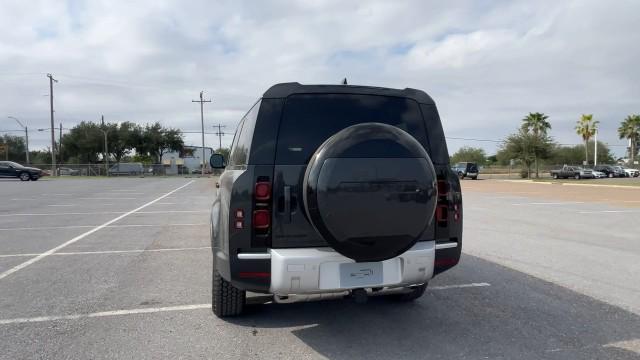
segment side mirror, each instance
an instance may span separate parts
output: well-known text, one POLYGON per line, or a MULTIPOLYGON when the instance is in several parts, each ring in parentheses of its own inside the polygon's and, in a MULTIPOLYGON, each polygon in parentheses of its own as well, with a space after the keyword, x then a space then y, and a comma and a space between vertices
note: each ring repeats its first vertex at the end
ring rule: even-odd
POLYGON ((226 162, 223 155, 215 153, 211 155, 209 163, 210 163, 211 168, 216 169, 224 169, 226 166, 226 162))

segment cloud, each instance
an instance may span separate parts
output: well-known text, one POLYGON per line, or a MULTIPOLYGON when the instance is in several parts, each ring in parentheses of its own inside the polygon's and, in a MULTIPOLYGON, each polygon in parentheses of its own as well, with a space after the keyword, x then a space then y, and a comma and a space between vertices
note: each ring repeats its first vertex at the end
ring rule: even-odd
MULTIPOLYGON (((348 2, 331 0, 308 2, 189 1, 188 7, 180 1, 116 2, 103 0, 55 2, 3 1, 0 20, 0 129, 13 128, 6 115, 17 116, 32 128, 49 126, 47 73, 52 73, 61 81, 55 85, 56 118, 68 127, 82 120, 97 120, 103 113, 108 121, 160 122, 186 130, 199 130, 199 107, 191 102, 202 89, 214 101, 205 107, 205 120, 210 132, 215 122, 234 129, 240 117, 269 86, 277 82, 336 83, 345 76, 352 84, 422 88, 436 99, 448 136, 500 139, 518 127, 520 119, 531 110, 549 113, 555 139, 566 144, 580 142, 572 127, 581 113, 593 113, 601 122, 600 140, 622 145, 616 134, 617 125, 627 114, 639 112, 640 74, 638 67, 640 32, 636 31, 640 4, 633 0, 610 3, 595 1, 497 1, 493 2, 389 1, 348 2)), ((450 140, 450 151, 463 145, 482 146, 492 153, 495 145, 450 140)), ((30 140, 35 147, 47 146, 47 134, 35 133, 30 140)), ((187 134, 187 143, 199 143, 197 134, 187 134)), ((218 144, 214 135, 207 135, 207 144, 218 144)))

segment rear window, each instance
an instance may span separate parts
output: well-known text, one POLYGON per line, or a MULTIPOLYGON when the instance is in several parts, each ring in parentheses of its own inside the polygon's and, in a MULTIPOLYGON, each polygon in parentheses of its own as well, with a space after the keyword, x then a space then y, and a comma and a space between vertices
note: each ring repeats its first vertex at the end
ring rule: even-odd
POLYGON ((414 100, 404 98, 372 95, 332 94, 301 94, 289 96, 286 101, 283 112, 283 116, 279 130, 276 158, 276 164, 306 164, 319 146, 332 135, 347 127, 364 122, 377 122, 395 126, 407 132, 413 136, 430 152, 429 143, 420 107, 414 100))

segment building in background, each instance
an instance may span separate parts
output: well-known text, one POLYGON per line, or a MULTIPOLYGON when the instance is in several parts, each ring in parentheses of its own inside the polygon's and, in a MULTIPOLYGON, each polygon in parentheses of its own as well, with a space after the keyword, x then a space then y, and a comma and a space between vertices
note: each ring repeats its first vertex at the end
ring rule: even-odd
MULTIPOLYGON (((198 146, 184 146, 182 152, 170 152, 162 155, 161 162, 166 175, 201 173, 202 155, 202 147, 198 146)), ((211 173, 211 169, 209 163, 209 159, 213 153, 213 149, 209 147, 205 147, 204 150, 205 156, 204 161, 206 173, 211 173)))

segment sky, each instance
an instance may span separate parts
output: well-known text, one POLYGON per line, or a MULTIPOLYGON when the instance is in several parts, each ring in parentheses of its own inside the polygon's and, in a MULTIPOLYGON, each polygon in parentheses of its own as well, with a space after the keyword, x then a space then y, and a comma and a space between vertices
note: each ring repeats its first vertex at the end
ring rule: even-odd
MULTIPOLYGON (((214 133, 213 124, 223 124, 223 146, 229 146, 239 119, 272 84, 295 81, 305 84, 336 84, 346 77, 350 84, 422 89, 433 97, 439 109, 451 154, 462 146, 483 147, 489 155, 496 152, 498 141, 516 130, 528 112, 544 112, 552 125, 551 136, 561 144, 578 144, 581 140, 573 128, 582 113, 592 113, 600 123, 599 140, 609 143, 616 155, 623 156, 626 142, 617 138, 617 127, 627 115, 640 112, 640 0, 523 1, 351 1, 347 0, 291 1, 155 1, 71 0, 40 1, 3 0, 0 5, 0 131, 20 129, 10 116, 14 116, 30 128, 30 148, 44 148, 50 144, 49 134, 34 129, 50 127, 48 72, 60 81, 53 86, 56 124, 69 128, 83 120, 99 121, 101 114, 110 122, 132 121, 142 124, 155 121, 187 131, 200 131, 200 124, 199 91, 213 102, 205 104, 205 132, 214 133), (458 140, 452 138, 484 139, 493 141, 458 140)), ((185 133, 185 144, 200 145, 200 134, 185 133)), ((218 137, 207 133, 206 146, 217 147, 218 137)))

